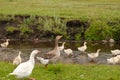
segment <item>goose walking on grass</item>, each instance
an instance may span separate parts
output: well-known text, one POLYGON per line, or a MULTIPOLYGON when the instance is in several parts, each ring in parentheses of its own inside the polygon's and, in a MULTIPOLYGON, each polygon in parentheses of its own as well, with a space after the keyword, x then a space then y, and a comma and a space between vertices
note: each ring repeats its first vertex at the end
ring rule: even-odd
POLYGON ((37 58, 41 63, 45 65, 49 63, 49 59, 45 59, 41 57, 37 57, 37 58))
MULTIPOLYGON (((60 38, 61 40, 62 36, 57 36, 55 40, 55 44, 54 49, 46 53, 45 54, 43 58, 45 59, 49 59, 50 62, 56 62, 60 56, 60 51, 58 46, 58 42, 60 38)), ((46 68, 48 64, 46 64, 45 66, 46 68)))
POLYGON ((118 49, 114 49, 116 50, 111 50, 112 55, 115 56, 120 54, 120 50, 118 49))
POLYGON ((41 51, 35 50, 33 50, 28 61, 26 62, 24 62, 18 65, 16 69, 11 73, 8 75, 13 75, 17 77, 15 78, 28 78, 31 74, 35 64, 35 58, 34 60, 35 55, 39 53, 41 51))
POLYGON ((7 47, 9 44, 10 39, 6 39, 6 42, 4 42, 0 44, 2 48, 7 48, 7 47))
POLYGON ((80 47, 78 47, 78 50, 81 52, 85 52, 86 48, 87 50, 87 44, 86 46, 87 42, 84 42, 84 45, 80 47))
POLYGON ((59 46, 59 50, 62 51, 64 48, 64 46, 66 42, 64 42, 63 41, 62 46, 59 46))
POLYGON ((72 55, 73 55, 73 53, 72 49, 64 49, 65 54, 67 54, 67 56, 72 55))
POLYGON ((21 51, 19 51, 19 53, 17 57, 15 57, 15 59, 13 61, 13 65, 17 65, 21 63, 22 60, 20 54, 21 56, 21 51))

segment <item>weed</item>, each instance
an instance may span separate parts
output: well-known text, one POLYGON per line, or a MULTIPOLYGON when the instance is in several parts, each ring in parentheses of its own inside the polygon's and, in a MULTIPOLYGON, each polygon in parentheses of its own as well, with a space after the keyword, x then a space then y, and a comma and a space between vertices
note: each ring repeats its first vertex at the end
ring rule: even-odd
POLYGON ((12 26, 8 26, 4 29, 6 29, 6 31, 11 32, 11 33, 16 30, 18 30, 18 28, 12 26))
POLYGON ((20 26, 19 24, 20 36, 24 36, 24 37, 28 38, 29 34, 34 32, 33 31, 33 30, 28 27, 29 26, 25 24, 21 24, 20 26))

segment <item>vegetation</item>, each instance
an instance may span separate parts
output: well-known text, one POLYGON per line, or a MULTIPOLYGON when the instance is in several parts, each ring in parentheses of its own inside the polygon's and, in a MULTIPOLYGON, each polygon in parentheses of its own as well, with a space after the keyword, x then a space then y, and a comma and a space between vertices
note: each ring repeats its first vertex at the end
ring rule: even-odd
MULTIPOLYGON (((49 68, 43 68, 45 67, 41 64, 36 64, 34 69, 33 72, 30 77, 36 78, 36 80, 41 80, 39 79, 44 80, 74 80, 72 79, 77 80, 119 80, 120 78, 120 71, 119 73, 120 68, 119 65, 113 65, 93 64, 89 64, 85 65, 87 64, 82 65, 76 64, 65 64, 59 63, 57 64, 51 64, 47 67, 49 68)), ((15 66, 10 63, 6 62, 0 62, 1 65, 5 67, 0 67, 0 79, 5 80, 16 80, 14 76, 5 77, 7 76, 5 75, 7 75, 15 69, 15 66)))
POLYGON ((95 21, 91 23, 89 28, 87 29, 86 34, 86 39, 91 40, 102 40, 107 39, 105 40, 112 38, 112 27, 108 26, 105 21, 102 21, 98 20, 100 21, 95 21))
POLYGON ((0 14, 10 15, 8 14, 17 15, 23 15, 21 14, 25 15, 28 14, 33 15, 50 16, 54 16, 70 18, 93 18, 91 19, 105 18, 109 19, 114 18, 120 18, 120 13, 119 8, 120 8, 119 4, 120 6, 120 1, 118 0, 98 0, 100 1, 96 0, 64 0, 66 1, 62 0, 56 0, 58 1, 54 0, 51 1, 47 0, 30 0, 32 1, 26 0, 0 0, 0 14))
MULTIPOLYGON (((119 41, 120 39, 120 31, 119 33, 120 27, 120 2, 119 0, 94 0, 56 0, 48 1, 50 0, 30 0, 32 1, 24 0, 0 0, 0 23, 9 26, 19 27, 18 31, 20 31, 19 38, 21 37, 26 38, 30 38, 31 34, 35 34, 35 32, 40 33, 39 35, 44 36, 42 37, 49 35, 47 34, 52 34, 49 36, 55 36, 59 34, 64 35, 64 38, 68 39, 77 40, 99 40, 113 38, 119 41), (66 24, 71 20, 73 21, 72 25, 75 25, 71 27, 66 24), (75 20, 79 20, 81 22, 80 23, 76 29, 77 23, 74 23, 75 20), (70 30, 69 31, 69 32, 66 31, 70 30)), ((6 28, 6 30, 8 33, 8 34, 13 32, 17 29, 16 28, 10 27, 11 28, 6 28)))
POLYGON ((17 30, 19 29, 12 26, 7 26, 6 29, 6 31, 11 32, 11 33, 16 30, 17 30))

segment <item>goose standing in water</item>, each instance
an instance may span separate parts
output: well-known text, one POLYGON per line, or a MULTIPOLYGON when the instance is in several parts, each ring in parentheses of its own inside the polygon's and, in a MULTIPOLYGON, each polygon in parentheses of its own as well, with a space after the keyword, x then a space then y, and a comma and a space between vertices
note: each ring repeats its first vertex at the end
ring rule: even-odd
POLYGON ((115 56, 120 54, 120 50, 118 49, 114 49, 116 50, 111 50, 112 55, 115 56))
POLYGON ((19 51, 19 53, 17 57, 15 57, 15 59, 13 61, 13 65, 17 65, 21 63, 22 60, 20 54, 21 56, 21 51, 19 51))
POLYGON ((112 57, 108 59, 107 60, 108 63, 111 64, 117 64, 119 61, 120 60, 120 56, 115 56, 117 57, 112 57))
POLYGON ((73 55, 73 51, 70 49, 64 49, 65 54, 67 54, 67 56, 72 55, 73 55))
POLYGON ((16 69, 11 73, 8 75, 13 75, 17 77, 15 78, 28 78, 32 72, 33 69, 35 64, 35 58, 34 60, 35 55, 39 53, 41 51, 35 50, 33 50, 28 61, 26 62, 24 62, 18 65, 16 69))
MULTIPOLYGON (((44 59, 49 59, 50 62, 56 62, 60 56, 60 51, 58 45, 59 38, 60 40, 62 36, 57 36, 55 40, 55 44, 54 49, 50 51, 44 55, 44 59)), ((46 68, 48 64, 46 64, 45 66, 46 68)))
POLYGON ((59 46, 59 50, 62 51, 64 48, 64 46, 66 42, 64 42, 63 41, 62 46, 59 46))
POLYGON ((98 57, 99 55, 99 53, 101 49, 98 49, 96 53, 92 53, 88 54, 88 57, 92 59, 94 59, 98 57))
POLYGON ((109 39, 110 44, 111 43, 115 43, 115 40, 111 38, 112 39, 109 39))
POLYGON ((7 47, 9 44, 10 39, 6 39, 6 42, 4 42, 0 44, 2 48, 7 48, 7 47))
POLYGON ((82 52, 86 52, 85 51, 87 48, 87 44, 86 46, 87 42, 84 42, 84 45, 80 47, 78 47, 78 50, 82 52))

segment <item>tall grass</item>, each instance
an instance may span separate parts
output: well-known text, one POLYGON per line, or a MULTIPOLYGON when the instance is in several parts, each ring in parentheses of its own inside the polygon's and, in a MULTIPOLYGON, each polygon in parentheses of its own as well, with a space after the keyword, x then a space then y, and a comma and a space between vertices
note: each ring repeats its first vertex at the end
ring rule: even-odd
MULTIPOLYGON (((36 64, 34 69, 30 77, 33 77, 37 79, 35 80, 120 80, 120 71, 119 73, 120 68, 119 65, 114 65, 92 64, 86 64, 82 65, 78 64, 65 64, 60 63, 56 64, 51 64, 47 67, 49 68, 43 68, 45 67, 41 64, 36 64)), ((13 76, 9 76, 7 79, 6 75, 7 75, 15 69, 15 65, 14 67, 11 63, 4 62, 0 62, 0 65, 2 65, 0 68, 0 79, 5 80, 15 80, 17 79, 13 76), (5 67, 2 67, 3 66, 5 67)))

